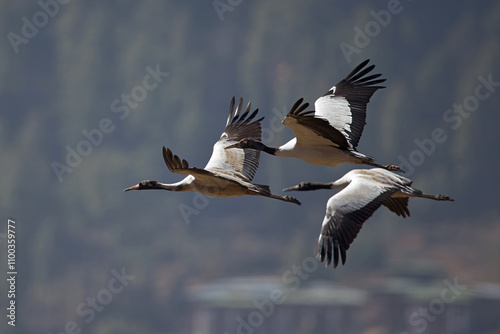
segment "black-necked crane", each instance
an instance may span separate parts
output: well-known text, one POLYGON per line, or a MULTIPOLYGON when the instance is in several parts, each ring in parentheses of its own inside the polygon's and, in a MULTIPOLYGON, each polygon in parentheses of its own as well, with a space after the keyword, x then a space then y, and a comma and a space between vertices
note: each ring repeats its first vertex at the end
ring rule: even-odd
POLYGON ((396 165, 383 165, 376 163, 374 158, 360 153, 356 149, 366 123, 366 107, 371 97, 375 91, 385 87, 377 85, 385 81, 385 79, 378 79, 382 74, 368 74, 374 69, 374 65, 367 66, 369 59, 359 65, 344 79, 330 89, 326 94, 315 101, 315 110, 305 111, 310 104, 304 103, 302 98, 296 102, 282 122, 293 131, 295 137, 280 147, 270 147, 252 138, 245 138, 228 147, 247 148, 263 151, 272 155, 297 158, 314 165, 324 165, 334 167, 342 163, 363 164, 395 171, 403 171, 396 165))
POLYGON ((339 262, 339 253, 343 265, 346 261, 346 253, 365 221, 382 205, 386 206, 391 211, 404 218, 411 215, 408 208, 409 197, 415 197, 426 198, 441 201, 454 201, 447 195, 430 195, 412 187, 412 180, 380 168, 360 169, 351 170, 338 180, 328 183, 303 182, 298 185, 284 189, 285 192, 295 190, 302 191, 322 189, 343 189, 328 200, 326 208, 326 214, 323 221, 315 254, 321 262, 325 261, 325 268, 332 263, 335 269, 339 262))
POLYGON ((251 183, 259 164, 260 152, 255 150, 226 147, 244 138, 261 141, 261 118, 252 122, 257 114, 258 108, 250 114, 251 102, 247 105, 246 109, 241 113, 243 101, 241 97, 238 104, 234 110, 235 101, 234 96, 230 103, 229 114, 225 128, 220 138, 214 145, 211 157, 204 169, 189 167, 187 160, 182 160, 169 149, 163 147, 163 159, 171 172, 187 175, 183 180, 172 184, 166 184, 155 181, 146 180, 123 191, 137 190, 160 189, 172 191, 185 191, 198 192, 208 196, 221 197, 229 197, 247 195, 258 195, 273 198, 301 205, 298 200, 289 196, 279 196, 271 193, 269 186, 251 183))

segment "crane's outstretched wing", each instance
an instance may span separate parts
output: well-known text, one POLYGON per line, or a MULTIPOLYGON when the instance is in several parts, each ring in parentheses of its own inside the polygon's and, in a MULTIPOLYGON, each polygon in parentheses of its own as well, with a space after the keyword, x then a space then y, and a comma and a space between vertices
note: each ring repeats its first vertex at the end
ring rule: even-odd
POLYGON ((315 117, 313 110, 309 111, 304 110, 310 105, 307 103, 302 104, 303 99, 301 98, 294 104, 282 123, 293 131, 297 141, 297 145, 307 146, 322 145, 333 146, 342 149, 348 149, 348 142, 342 133, 338 130, 332 127, 326 119, 315 117))
POLYGON ((183 159, 182 160, 176 155, 174 155, 172 151, 168 148, 163 147, 163 157, 166 164, 168 168, 171 172, 185 175, 202 176, 213 176, 212 173, 203 169, 194 167, 189 167, 189 163, 183 159))
POLYGON ((258 108, 250 113, 251 105, 250 101, 242 114, 243 101, 241 97, 238 104, 234 110, 235 98, 233 97, 230 104, 229 113, 225 129, 220 138, 214 145, 212 155, 205 168, 207 171, 215 171, 236 177, 242 180, 249 182, 253 179, 258 167, 260 158, 260 151, 251 149, 234 148, 228 149, 224 147, 235 144, 245 138, 261 141, 261 122, 263 117, 254 121, 254 119, 258 112, 258 108))
POLYGON ((377 74, 367 75, 374 69, 375 65, 365 66, 369 63, 369 59, 363 62, 354 69, 349 75, 334 86, 323 96, 319 98, 315 101, 315 110, 314 117, 323 119, 327 121, 331 127, 340 132, 349 144, 349 149, 356 149, 366 123, 366 109, 367 105, 375 91, 385 87, 377 85, 385 81, 385 79, 378 79, 382 74, 377 74))
POLYGON ((365 67, 370 60, 366 60, 355 68, 347 77, 334 86, 323 96, 317 99, 315 103, 315 111, 305 111, 309 104, 302 104, 303 99, 298 100, 284 119, 282 123, 292 129, 297 139, 297 145, 309 146, 314 145, 329 145, 345 150, 352 150, 356 148, 366 122, 366 107, 371 97, 376 90, 384 87, 376 85, 385 81, 385 79, 377 79, 381 74, 366 75, 374 69, 374 65, 365 67))
POLYGON ((341 191, 330 198, 327 204, 326 214, 324 218, 316 250, 316 255, 321 262, 325 261, 325 267, 333 263, 334 268, 338 266, 340 258, 344 265, 347 257, 346 252, 359 232, 363 224, 393 193, 397 191, 397 188, 380 186, 376 184, 367 184, 366 180, 360 181, 354 178, 351 183, 341 191))

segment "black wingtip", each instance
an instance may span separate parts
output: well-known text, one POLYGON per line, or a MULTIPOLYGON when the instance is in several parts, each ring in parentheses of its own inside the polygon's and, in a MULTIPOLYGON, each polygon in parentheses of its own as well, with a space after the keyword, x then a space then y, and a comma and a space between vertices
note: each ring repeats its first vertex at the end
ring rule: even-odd
POLYGON ((171 150, 170 149, 163 146, 162 153, 164 161, 170 171, 172 171, 172 169, 170 163, 170 158, 173 154, 171 150))
POLYGON ((227 119, 226 126, 228 125, 232 117, 235 103, 235 96, 233 96, 230 102, 228 118, 227 119))
POLYGON ((283 196, 283 200, 287 202, 293 203, 298 205, 301 206, 301 202, 297 199, 295 197, 289 196, 283 196))
MULTIPOLYGON (((309 105, 309 103, 302 104, 304 100, 303 98, 299 98, 291 108, 288 114, 290 116, 298 115, 304 111, 309 105)), ((314 112, 313 110, 312 112, 314 112)))
POLYGON ((341 258, 342 260, 342 265, 345 265, 347 257, 346 250, 342 247, 340 247, 341 258))
POLYGON ((165 162, 168 166, 167 160, 168 150, 170 149, 166 150, 168 149, 164 146, 163 145, 162 152, 163 158, 165 162))
POLYGON ((331 265, 333 269, 337 268, 340 264, 345 265, 347 257, 346 249, 330 236, 320 235, 317 246, 315 252, 315 256, 321 263, 324 262, 325 268, 331 265))
POLYGON ((337 244, 335 243, 333 244, 334 252, 334 263, 333 268, 336 269, 339 263, 339 249, 337 244))

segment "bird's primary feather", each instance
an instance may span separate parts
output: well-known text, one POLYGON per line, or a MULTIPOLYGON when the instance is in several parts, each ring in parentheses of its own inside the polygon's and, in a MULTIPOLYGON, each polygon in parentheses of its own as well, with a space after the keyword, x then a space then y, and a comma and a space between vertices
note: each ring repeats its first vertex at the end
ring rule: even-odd
POLYGON ((245 138, 253 139, 257 141, 261 141, 261 122, 263 118, 253 121, 258 112, 258 108, 249 114, 251 107, 251 103, 248 104, 244 112, 241 113, 243 100, 241 98, 235 110, 233 112, 234 104, 234 96, 230 105, 230 111, 225 128, 219 140, 214 144, 212 156, 205 167, 206 170, 227 174, 231 174, 245 181, 250 182, 253 178, 259 165, 260 157, 260 151, 256 150, 242 149, 237 148, 231 149, 225 149, 225 147, 236 143, 245 138))

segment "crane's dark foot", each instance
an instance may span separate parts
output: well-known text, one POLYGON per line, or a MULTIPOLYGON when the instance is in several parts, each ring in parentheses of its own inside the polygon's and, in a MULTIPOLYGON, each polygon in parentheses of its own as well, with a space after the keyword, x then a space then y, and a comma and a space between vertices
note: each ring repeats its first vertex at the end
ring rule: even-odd
POLYGON ((283 196, 283 199, 288 202, 294 203, 298 205, 301 205, 301 202, 294 197, 290 196, 283 196))
POLYGON ((386 168, 387 170, 392 171, 400 172, 404 173, 406 172, 399 167, 400 166, 394 165, 387 165, 386 168))
POLYGON ((440 195, 437 195, 435 196, 437 200, 450 201, 454 201, 454 199, 448 196, 439 194, 440 195))

